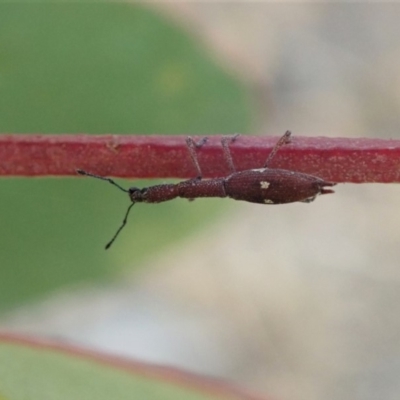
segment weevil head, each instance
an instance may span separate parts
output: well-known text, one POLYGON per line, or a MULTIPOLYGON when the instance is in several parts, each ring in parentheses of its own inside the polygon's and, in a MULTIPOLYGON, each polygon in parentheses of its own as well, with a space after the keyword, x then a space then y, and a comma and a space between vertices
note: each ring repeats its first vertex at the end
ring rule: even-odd
POLYGON ((144 190, 136 187, 132 187, 128 189, 129 196, 132 202, 140 202, 144 201, 144 190))

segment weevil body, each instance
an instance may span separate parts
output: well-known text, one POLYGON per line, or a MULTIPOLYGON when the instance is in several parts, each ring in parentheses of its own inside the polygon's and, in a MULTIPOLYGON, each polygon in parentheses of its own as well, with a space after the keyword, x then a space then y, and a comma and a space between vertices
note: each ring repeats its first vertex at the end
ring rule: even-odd
POLYGON ((291 131, 287 131, 276 144, 272 150, 262 168, 245 170, 236 172, 228 143, 235 141, 238 135, 222 138, 222 145, 225 159, 232 173, 226 177, 203 180, 201 170, 198 162, 196 150, 206 142, 206 137, 197 144, 191 137, 187 137, 187 146, 192 160, 197 172, 197 177, 192 179, 173 184, 162 184, 140 189, 135 187, 124 189, 111 179, 86 172, 82 170, 76 170, 80 174, 107 181, 116 186, 123 191, 128 193, 132 202, 127 211, 122 224, 110 242, 106 246, 106 250, 110 247, 126 223, 130 209, 137 202, 152 203, 158 203, 171 200, 178 197, 190 199, 205 197, 227 197, 238 200, 261 204, 280 204, 296 202, 312 202, 318 195, 333 193, 331 189, 325 188, 335 186, 335 183, 326 181, 315 176, 289 170, 268 168, 268 165, 280 147, 290 142, 291 131))
POLYGON ((171 200, 177 197, 191 199, 203 197, 228 197, 233 199, 262 204, 281 204, 295 202, 311 202, 317 195, 333 192, 324 188, 326 186, 333 186, 333 184, 311 175, 280 169, 262 168, 235 172, 224 178, 219 178, 204 180, 197 178, 173 184, 163 184, 141 189, 137 188, 129 188, 129 195, 132 202, 157 203, 171 200))

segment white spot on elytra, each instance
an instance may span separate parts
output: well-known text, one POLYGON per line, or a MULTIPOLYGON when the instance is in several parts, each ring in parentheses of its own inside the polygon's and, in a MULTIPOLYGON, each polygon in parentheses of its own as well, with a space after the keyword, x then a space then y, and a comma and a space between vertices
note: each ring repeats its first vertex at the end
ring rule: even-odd
POLYGON ((256 172, 260 172, 261 173, 267 170, 267 168, 262 168, 258 169, 251 169, 251 171, 256 172))
POLYGON ((265 199, 264 202, 266 204, 274 204, 274 202, 273 201, 269 199, 265 199))
POLYGON ((260 184, 261 189, 268 189, 269 185, 270 187, 270 182, 265 181, 261 181, 260 184))

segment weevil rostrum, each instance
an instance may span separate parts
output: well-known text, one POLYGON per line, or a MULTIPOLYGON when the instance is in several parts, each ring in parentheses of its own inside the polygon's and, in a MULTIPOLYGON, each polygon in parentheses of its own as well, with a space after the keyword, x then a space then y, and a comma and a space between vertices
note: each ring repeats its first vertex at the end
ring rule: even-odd
POLYGON ((316 176, 290 170, 269 168, 268 166, 280 148, 284 145, 290 143, 291 132, 287 131, 278 141, 275 145, 261 168, 236 171, 230 150, 229 145, 237 139, 238 135, 223 137, 221 141, 225 160, 229 167, 231 173, 224 177, 203 180, 200 166, 198 160, 196 150, 206 143, 207 137, 196 143, 192 137, 187 137, 186 142, 189 153, 197 173, 197 177, 177 183, 160 184, 144 188, 132 187, 128 189, 123 188, 113 180, 109 178, 92 174, 88 172, 78 169, 79 174, 107 181, 128 194, 132 203, 128 208, 122 223, 113 237, 106 245, 106 250, 110 247, 126 224, 129 213, 133 205, 140 202, 147 203, 158 203, 171 200, 179 197, 191 200, 204 197, 218 197, 223 198, 227 197, 238 200, 261 204, 282 204, 296 202, 312 202, 318 195, 333 193, 331 189, 325 188, 335 186, 335 183, 326 181, 316 176))

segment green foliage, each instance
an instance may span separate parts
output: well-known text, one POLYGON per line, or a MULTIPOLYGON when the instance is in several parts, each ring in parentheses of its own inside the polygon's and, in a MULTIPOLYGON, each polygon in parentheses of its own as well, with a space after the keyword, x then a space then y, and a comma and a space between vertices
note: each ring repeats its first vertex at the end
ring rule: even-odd
MULTIPOLYGON (((249 100, 245 90, 214 63, 209 54, 193 39, 159 15, 135 5, 123 4, 1 4, 0 12, 0 133, 28 133, 201 134, 245 132, 250 124, 249 100)), ((105 183, 84 179, 54 179, 2 179, 0 183, 0 237, 0 309, 5 309, 67 283, 106 278, 109 273, 116 274, 120 271, 119 265, 136 267, 143 258, 159 251, 162 247, 187 235, 189 231, 211 219, 220 211, 222 201, 173 202, 160 205, 136 205, 132 211, 129 225, 110 251, 105 252, 103 247, 120 224, 129 201, 124 195, 105 183)))

